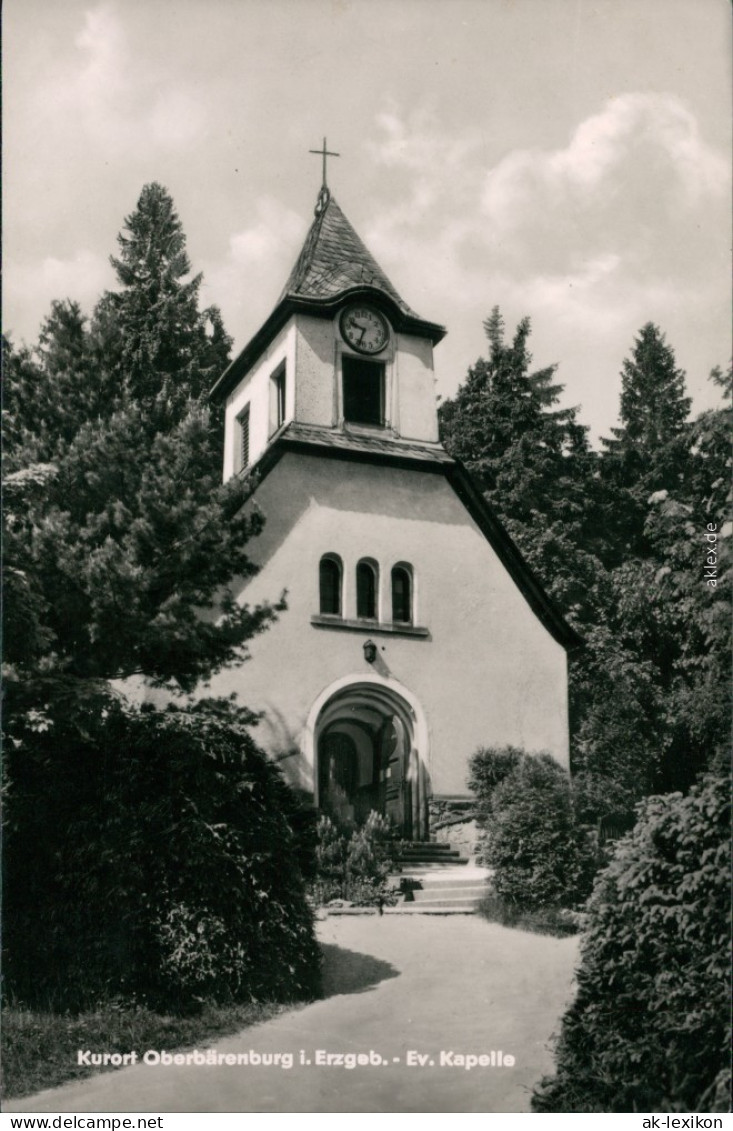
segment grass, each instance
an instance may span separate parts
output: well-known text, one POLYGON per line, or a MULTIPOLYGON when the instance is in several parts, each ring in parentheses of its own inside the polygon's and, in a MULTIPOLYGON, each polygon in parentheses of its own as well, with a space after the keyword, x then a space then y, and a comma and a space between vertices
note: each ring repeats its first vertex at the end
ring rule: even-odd
POLYGON ((478 913, 488 920, 509 927, 526 930, 533 933, 549 935, 556 937, 564 937, 577 934, 583 927, 583 917, 580 913, 557 907, 546 907, 529 910, 506 904, 495 894, 490 893, 482 900, 477 909, 478 913))
POLYGON ((114 1068, 95 1068, 77 1064, 77 1050, 127 1053, 135 1049, 141 1057, 146 1049, 172 1050, 190 1047, 202 1047, 203 1043, 264 1021, 286 1010, 294 1008, 295 1004, 250 1003, 227 1006, 206 1005, 194 1016, 169 1016, 156 1013, 146 1008, 113 1004, 75 1015, 43 1012, 12 1006, 3 1010, 1 1042, 3 1070, 3 1095, 7 1098, 24 1096, 102 1071, 114 1071, 114 1068))

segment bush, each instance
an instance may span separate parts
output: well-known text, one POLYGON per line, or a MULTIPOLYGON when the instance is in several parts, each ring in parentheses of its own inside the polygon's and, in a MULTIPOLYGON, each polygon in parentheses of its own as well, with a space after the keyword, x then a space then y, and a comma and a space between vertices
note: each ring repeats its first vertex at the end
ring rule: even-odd
POLYGON ((476 814, 479 826, 485 829, 491 818, 491 799, 496 788, 521 762, 525 756, 524 750, 511 746, 479 748, 470 760, 468 786, 477 798, 476 814))
POLYGON ((469 784, 477 793, 484 836, 480 859, 494 870, 493 880, 494 894, 510 909, 526 911, 542 908, 575 906, 590 893, 595 862, 593 839, 576 818, 569 775, 549 754, 529 755, 513 747, 482 749, 472 759, 469 784))
POLYGON ((553 906, 527 910, 505 902, 490 891, 478 904, 477 913, 490 922, 495 922, 508 927, 524 930, 537 934, 545 934, 557 937, 575 936, 582 928, 583 914, 566 909, 553 906))
POLYGON ((312 897, 317 904, 324 904, 335 898, 345 899, 345 868, 347 849, 347 836, 326 814, 321 814, 317 823, 316 873, 311 888, 312 897))
POLYGON ((548 754, 526 757, 498 785, 492 796, 492 822, 486 855, 487 861, 494 870, 493 885, 497 895, 507 903, 526 909, 554 906, 574 906, 585 899, 591 890, 594 867, 594 854, 591 839, 575 817, 569 776, 548 754))
POLYGON ((612 863, 600 874, 588 907, 588 930, 583 944, 576 999, 563 1020, 558 1046, 556 1076, 543 1078, 533 1098, 535 1112, 695 1112, 728 1111, 730 1026, 729 782, 709 775, 685 797, 678 794, 650 798, 640 806, 637 827, 617 845, 612 863))
POLYGON ((576 816, 580 823, 596 826, 601 819, 615 813, 632 811, 637 799, 611 778, 596 773, 592 771, 583 770, 573 775, 572 782, 573 802, 576 816))
POLYGON ((342 899, 360 906, 376 906, 395 901, 395 895, 387 880, 392 867, 391 856, 392 833, 388 820, 373 810, 361 828, 340 828, 326 815, 321 815, 317 826, 319 842, 316 852, 317 876, 312 888, 312 895, 317 903, 324 904, 334 899, 342 899))
POLYGON ((115 997, 173 1010, 188 1010, 202 1001, 287 1000, 315 995, 318 987, 319 959, 290 825, 288 791, 277 770, 255 746, 246 728, 252 716, 224 701, 205 701, 185 709, 134 709, 102 688, 80 697, 72 688, 65 700, 52 688, 46 706, 22 714, 16 701, 7 749, 9 788, 5 834, 5 972, 7 993, 28 1005, 78 1010, 115 997))

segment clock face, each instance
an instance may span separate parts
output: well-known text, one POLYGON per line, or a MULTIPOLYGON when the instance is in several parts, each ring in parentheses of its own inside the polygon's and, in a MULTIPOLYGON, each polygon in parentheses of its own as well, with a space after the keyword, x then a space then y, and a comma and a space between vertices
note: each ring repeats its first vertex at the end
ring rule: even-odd
POLYGON ((341 333, 348 344, 358 351, 367 354, 375 354, 381 352, 389 342, 389 329, 385 318, 374 308, 364 305, 355 305, 347 308, 341 313, 340 324, 341 333))

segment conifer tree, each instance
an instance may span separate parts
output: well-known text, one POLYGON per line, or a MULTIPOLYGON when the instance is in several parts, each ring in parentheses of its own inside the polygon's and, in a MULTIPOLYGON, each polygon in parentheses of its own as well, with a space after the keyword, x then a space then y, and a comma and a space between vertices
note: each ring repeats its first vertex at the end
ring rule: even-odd
POLYGON ((588 444, 587 429, 578 422, 576 410, 557 407, 562 386, 554 381, 556 365, 534 370, 527 342, 532 328, 528 317, 520 322, 510 343, 505 340, 503 319, 497 306, 483 324, 489 345, 488 357, 477 359, 454 398, 445 401, 440 408, 441 437, 447 449, 467 466, 528 560, 571 619, 580 624, 588 615, 588 597, 598 583, 599 564, 595 559, 596 522, 587 522, 596 490, 595 471, 596 459, 588 444))
POLYGON ((612 430, 616 440, 610 447, 634 451, 653 460, 662 447, 679 436, 688 417, 691 401, 685 394, 684 372, 677 368, 673 350, 666 342, 665 335, 650 321, 644 325, 636 338, 631 358, 624 360, 622 370, 622 389, 620 405, 621 428, 612 430))
POLYGON ((227 361, 230 343, 217 310, 198 311, 200 276, 190 277, 183 232, 167 191, 150 184, 126 224, 116 265, 121 290, 103 296, 88 326, 76 303, 55 302, 34 349, 7 347, 5 527, 6 782, 10 782, 4 860, 10 876, 4 895, 9 993, 75 1009, 113 993, 172 1008, 213 997, 297 996, 317 982, 317 953, 288 821, 295 807, 281 778, 245 732, 255 717, 229 701, 205 700, 161 709, 129 702, 109 683, 136 675, 175 691, 189 692, 219 667, 246 659, 247 640, 268 625, 280 605, 240 606, 235 595, 236 581, 254 573, 248 542, 262 528, 260 515, 247 513, 248 483, 237 478, 221 486, 221 425, 210 412, 205 393, 227 361), (210 878, 222 872, 220 851, 233 866, 221 909, 212 903, 210 878), (24 946, 40 908, 52 927, 37 953, 24 946), (168 871, 155 847, 163 833, 170 846, 168 871))
POLYGON ((685 373, 677 367, 674 352, 657 326, 650 322, 642 327, 635 341, 631 356, 623 361, 620 409, 621 427, 612 429, 612 437, 603 441, 605 449, 601 463, 604 484, 614 501, 608 512, 612 523, 607 528, 613 544, 610 554, 611 564, 618 564, 618 553, 646 553, 647 543, 643 533, 648 498, 654 491, 667 490, 677 494, 682 490, 689 464, 690 434, 687 425, 691 401, 685 394, 685 373))
POLYGON ((122 290, 105 294, 97 309, 94 328, 107 355, 107 363, 120 377, 133 399, 146 404, 163 394, 175 403, 186 397, 198 398, 208 390, 228 362, 231 340, 225 332, 217 308, 198 311, 202 274, 191 276, 183 228, 169 193, 157 182, 144 186, 135 211, 125 219, 125 228, 118 237, 120 255, 109 257, 122 290))
POLYGON ((262 523, 242 510, 248 488, 239 480, 221 487, 221 429, 211 416, 204 394, 228 356, 229 340, 217 311, 198 312, 197 298, 201 277, 182 281, 189 268, 182 229, 168 194, 158 184, 146 187, 121 239, 122 255, 116 263, 124 289, 103 297, 88 328, 74 303, 54 303, 35 350, 11 351, 11 379, 6 400, 11 474, 7 489, 8 565, 24 594, 24 617, 37 619, 33 633, 14 632, 17 647, 10 658, 16 678, 28 679, 42 672, 82 678, 114 679, 136 674, 189 689, 201 678, 241 655, 247 639, 270 620, 272 607, 250 610, 236 603, 228 589, 233 579, 253 572, 246 545, 262 523))

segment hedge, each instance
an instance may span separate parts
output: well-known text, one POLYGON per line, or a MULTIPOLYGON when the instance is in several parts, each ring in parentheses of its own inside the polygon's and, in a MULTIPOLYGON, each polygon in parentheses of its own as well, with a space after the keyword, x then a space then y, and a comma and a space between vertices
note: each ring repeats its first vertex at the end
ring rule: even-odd
POLYGON ((533 1107, 538 1112, 699 1112, 728 1110, 730 1079, 730 787, 726 778, 708 776, 685 797, 679 794, 651 798, 640 805, 636 828, 618 844, 610 865, 600 874, 588 906, 589 922, 583 946, 576 999, 564 1017, 558 1044, 555 1077, 545 1077, 535 1091, 533 1107))
POLYGON ((493 871, 492 886, 496 895, 509 909, 522 910, 578 906, 590 893, 595 865, 595 850, 590 837, 577 818, 569 775, 549 754, 530 755, 512 747, 481 749, 472 760, 469 784, 477 792, 480 821, 484 831, 481 858, 493 871))
POLYGON ((224 701, 208 701, 182 709, 135 709, 102 688, 80 695, 72 687, 65 698, 53 687, 46 704, 20 715, 20 692, 15 692, 6 752, 4 966, 7 995, 28 1005, 77 1010, 117 997, 168 1010, 186 1010, 203 1001, 285 1000, 313 996, 319 984, 319 958, 298 859, 299 846, 288 818, 297 806, 277 770, 256 747, 246 728, 252 716, 224 701))

